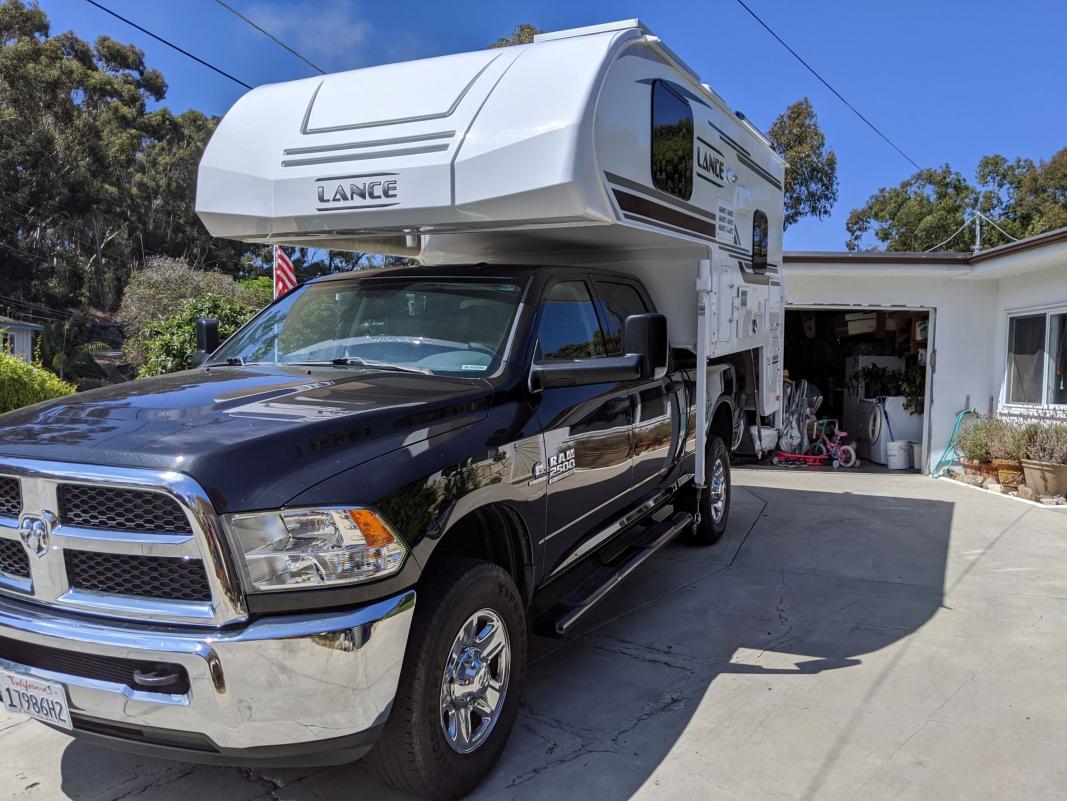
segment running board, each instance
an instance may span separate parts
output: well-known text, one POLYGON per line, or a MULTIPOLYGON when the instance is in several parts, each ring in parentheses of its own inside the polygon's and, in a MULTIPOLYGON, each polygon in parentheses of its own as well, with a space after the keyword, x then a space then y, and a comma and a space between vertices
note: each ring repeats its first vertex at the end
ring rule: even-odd
POLYGON ((557 604, 554 628, 555 635, 562 637, 573 627, 578 620, 637 568, 664 546, 673 540, 678 534, 692 525, 693 516, 686 512, 679 512, 647 530, 624 551, 614 564, 607 564, 595 570, 557 604))

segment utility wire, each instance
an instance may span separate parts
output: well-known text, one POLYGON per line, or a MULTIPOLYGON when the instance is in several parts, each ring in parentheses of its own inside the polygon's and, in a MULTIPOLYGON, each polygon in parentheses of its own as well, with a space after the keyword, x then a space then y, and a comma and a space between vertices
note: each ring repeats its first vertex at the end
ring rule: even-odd
POLYGON ((84 0, 89 4, 110 15, 191 59, 247 89, 252 90, 252 86, 204 60, 162 37, 148 30, 104 6, 95 0, 84 0))
POLYGON ((920 165, 908 155, 855 107, 790 46, 761 18, 742 0, 735 1, 746 11, 828 89, 846 106, 881 138, 917 169, 921 169, 920 165))
POLYGON ((271 33, 252 20, 245 16, 237 10, 222 0, 215 0, 216 3, 246 23, 284 49, 301 60, 320 74, 325 74, 324 70, 271 33))

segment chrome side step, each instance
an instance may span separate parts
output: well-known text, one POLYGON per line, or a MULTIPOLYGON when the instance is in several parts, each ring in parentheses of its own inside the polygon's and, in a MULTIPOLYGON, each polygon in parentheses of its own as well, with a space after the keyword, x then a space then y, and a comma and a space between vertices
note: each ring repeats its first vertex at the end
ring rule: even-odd
POLYGON ((645 532, 622 554, 617 564, 605 565, 596 570, 563 598, 557 606, 558 614, 554 626, 556 636, 563 636, 574 626, 577 621, 638 567, 692 524, 692 514, 685 512, 677 512, 669 518, 653 526, 645 532))

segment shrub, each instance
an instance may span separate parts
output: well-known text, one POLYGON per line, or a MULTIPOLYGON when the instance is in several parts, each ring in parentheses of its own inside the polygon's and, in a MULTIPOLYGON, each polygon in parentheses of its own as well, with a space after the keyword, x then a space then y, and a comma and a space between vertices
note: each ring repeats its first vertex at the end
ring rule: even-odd
POLYGON ((1028 427, 1024 439, 1023 458, 1040 462, 1067 465, 1067 425, 1056 425, 1046 426, 1035 424, 1028 427))
POLYGON ((29 364, 9 354, 0 352, 0 413, 7 412, 24 406, 74 393, 75 387, 59 378, 41 366, 29 364))
POLYGON ((153 257, 148 260, 144 269, 134 273, 125 291, 117 316, 128 336, 123 349, 127 361, 138 366, 143 365, 148 357, 150 343, 149 328, 154 326, 162 319, 177 313, 181 302, 211 296, 233 300, 243 306, 258 309, 268 304, 272 298, 270 278, 259 278, 236 281, 227 274, 197 269, 173 258, 153 257))
POLYGON ((192 358, 196 350, 196 336, 195 325, 198 317, 208 317, 218 319, 219 339, 226 339, 257 312, 258 308, 246 306, 231 298, 208 295, 201 298, 182 301, 175 313, 151 323, 145 328, 146 357, 138 373, 139 377, 153 376, 188 369, 192 366, 192 358))
POLYGON ((999 421, 994 418, 981 418, 957 433, 955 443, 963 458, 980 462, 987 462, 991 460, 990 446, 993 433, 999 421))
POLYGON ((989 445, 990 455, 993 460, 1001 460, 1018 462, 1023 457, 1024 435, 1024 427, 1014 422, 1003 420, 995 420, 992 429, 989 445))

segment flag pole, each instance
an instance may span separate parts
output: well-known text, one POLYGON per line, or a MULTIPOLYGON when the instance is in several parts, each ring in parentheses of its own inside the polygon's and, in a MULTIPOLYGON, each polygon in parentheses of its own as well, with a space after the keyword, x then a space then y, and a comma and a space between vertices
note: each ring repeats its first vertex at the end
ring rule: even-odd
MULTIPOLYGON (((272 274, 273 296, 276 301, 278 297, 278 283, 277 279, 278 259, 278 246, 272 242, 272 274)), ((278 323, 276 322, 274 326, 273 360, 275 364, 279 363, 278 339, 279 335, 278 323)))

